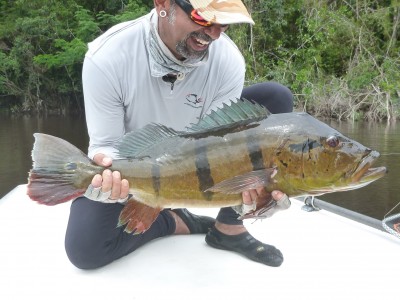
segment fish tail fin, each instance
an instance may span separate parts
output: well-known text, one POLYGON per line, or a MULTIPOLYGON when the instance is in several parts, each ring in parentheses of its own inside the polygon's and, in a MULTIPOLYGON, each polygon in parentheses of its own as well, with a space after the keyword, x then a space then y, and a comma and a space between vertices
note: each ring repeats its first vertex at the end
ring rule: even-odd
POLYGON ((162 208, 158 207, 154 208, 137 201, 132 198, 126 202, 125 206, 121 212, 119 218, 118 226, 122 226, 126 224, 125 232, 130 233, 140 234, 149 229, 152 224, 158 216, 162 208))
POLYGON ((33 200, 41 204, 50 205, 54 205, 74 199, 84 194, 86 188, 75 187, 74 183, 76 182, 78 163, 91 163, 91 160, 81 151, 73 145, 62 139, 50 135, 34 133, 35 140, 32 153, 33 166, 29 173, 27 189, 27 195, 33 200))

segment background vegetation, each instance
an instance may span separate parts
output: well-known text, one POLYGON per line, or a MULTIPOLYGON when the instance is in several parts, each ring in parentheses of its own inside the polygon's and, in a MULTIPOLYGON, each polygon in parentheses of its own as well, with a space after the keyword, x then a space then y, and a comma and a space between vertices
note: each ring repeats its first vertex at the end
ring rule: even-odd
MULTIPOLYGON (((357 120, 363 118, 371 120, 396 119, 400 114, 400 9, 399 0, 345 0, 341 1, 303 0, 244 0, 256 23, 253 27, 246 25, 232 25, 228 32, 242 50, 247 62, 247 84, 268 80, 278 81, 290 87, 296 96, 297 110, 304 110, 318 116, 357 120)), ((116 23, 133 19, 148 12, 153 6, 153 0, 85 0, 81 1, 67 0, 0 0, 0 108, 15 113, 38 113, 45 112, 66 113, 83 110, 81 79, 81 70, 86 44, 116 23)))

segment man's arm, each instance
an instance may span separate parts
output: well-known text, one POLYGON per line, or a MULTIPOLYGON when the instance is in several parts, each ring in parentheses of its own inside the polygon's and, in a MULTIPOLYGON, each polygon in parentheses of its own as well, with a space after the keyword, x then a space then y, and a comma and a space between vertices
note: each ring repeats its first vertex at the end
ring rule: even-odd
POLYGON ((119 89, 115 74, 111 74, 114 71, 111 65, 108 70, 104 67, 100 68, 95 64, 91 58, 85 58, 82 74, 83 89, 84 93, 86 121, 90 138, 89 151, 88 155, 92 159, 96 153, 102 153, 115 158, 115 145, 121 139, 125 132, 124 125, 124 110, 123 101, 119 89))
MULTIPOLYGON (((86 58, 84 63, 82 75, 85 105, 86 120, 90 139, 89 154, 96 164, 106 167, 112 166, 112 157, 115 157, 115 144, 125 134, 124 123, 124 111, 123 102, 116 86, 115 78, 107 71, 100 69, 90 58, 86 58)), ((111 192, 108 199, 100 201, 107 202, 116 202, 120 199, 124 199, 128 196, 129 190, 129 182, 125 179, 121 180, 121 176, 119 172, 112 172, 106 168, 102 175, 98 174, 93 177, 91 184, 91 192, 85 195, 92 200, 98 200, 104 194, 111 192)))

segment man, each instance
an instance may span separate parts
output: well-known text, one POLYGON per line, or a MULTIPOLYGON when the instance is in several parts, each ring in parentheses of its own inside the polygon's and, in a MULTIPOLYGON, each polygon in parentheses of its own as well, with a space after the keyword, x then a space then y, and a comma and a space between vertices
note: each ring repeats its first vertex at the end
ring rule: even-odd
MULTIPOLYGON (((83 68, 83 83, 87 123, 90 138, 89 155, 99 165, 110 166, 115 155, 115 146, 125 133, 142 127, 151 122, 159 123, 183 131, 188 124, 197 122, 202 116, 224 103, 242 96, 262 103, 274 113, 292 111, 292 96, 288 89, 273 83, 255 85, 243 90, 245 67, 242 55, 234 44, 223 32, 233 23, 254 23, 241 0, 154 0, 155 9, 147 15, 136 20, 116 25, 89 45, 83 68)), ((185 209, 164 210, 148 230, 138 235, 127 234, 120 228, 114 227, 129 192, 129 184, 119 173, 105 170, 102 175, 96 175, 85 197, 76 199, 72 205, 66 236, 66 251, 71 262, 80 268, 89 269, 103 266, 131 252, 152 239, 173 234, 206 233, 206 242, 213 247, 238 252, 257 262, 272 266, 279 266, 283 261, 283 256, 278 249, 254 239, 238 219, 238 214, 231 208, 221 208, 216 221, 212 218, 194 215, 185 209)), ((257 197, 270 197, 262 188, 243 192, 243 208, 250 206, 257 197)), ((282 208, 287 208, 289 202, 286 195, 275 190, 272 196, 282 208)))

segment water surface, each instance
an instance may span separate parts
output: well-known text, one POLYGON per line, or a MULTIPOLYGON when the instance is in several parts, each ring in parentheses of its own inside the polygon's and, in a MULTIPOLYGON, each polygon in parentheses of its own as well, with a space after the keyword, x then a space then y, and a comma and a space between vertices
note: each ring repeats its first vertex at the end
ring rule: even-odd
POLYGON ((400 182, 397 175, 400 174, 400 125, 396 123, 392 123, 360 122, 356 123, 346 122, 332 122, 328 124, 344 134, 375 150, 379 151, 381 155, 374 166, 386 166, 388 170, 388 174, 382 178, 361 189, 345 192, 329 194, 318 197, 327 201, 378 219, 382 219, 388 211, 394 207, 400 200, 400 182))
MULTIPOLYGON (((400 174, 400 125, 395 124, 361 122, 357 123, 328 121, 327 123, 344 134, 381 153, 381 157, 377 161, 376 166, 388 166, 389 173, 384 177, 366 187, 357 190, 320 196, 321 199, 375 218, 382 219, 384 215, 400 201, 400 182, 396 174, 400 174)), ((31 150, 34 139, 32 133, 39 132, 54 135, 69 141, 86 153, 88 144, 88 137, 84 117, 75 116, 21 117, 12 117, 1 115, 0 123, 0 198, 11 190, 17 185, 26 183, 28 172, 31 167, 31 150)))
POLYGON ((31 157, 31 151, 34 140, 33 133, 38 132, 54 135, 69 141, 87 154, 88 140, 87 131, 84 117, 80 116, 57 116, 39 117, 21 116, 17 117, 0 115, 0 198, 19 184, 27 183, 27 176, 32 164, 31 157))

